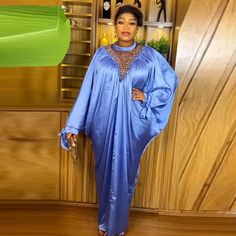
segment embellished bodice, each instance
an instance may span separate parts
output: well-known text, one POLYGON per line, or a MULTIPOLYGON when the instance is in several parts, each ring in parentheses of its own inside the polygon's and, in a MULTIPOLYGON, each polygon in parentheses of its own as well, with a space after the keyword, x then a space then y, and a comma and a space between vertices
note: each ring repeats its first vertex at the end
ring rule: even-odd
POLYGON ((106 49, 108 52, 116 62, 118 64, 119 68, 119 79, 122 80, 125 76, 132 63, 137 56, 140 52, 143 46, 142 45, 135 42, 134 44, 128 47, 122 47, 115 44, 110 45, 106 47, 106 49))

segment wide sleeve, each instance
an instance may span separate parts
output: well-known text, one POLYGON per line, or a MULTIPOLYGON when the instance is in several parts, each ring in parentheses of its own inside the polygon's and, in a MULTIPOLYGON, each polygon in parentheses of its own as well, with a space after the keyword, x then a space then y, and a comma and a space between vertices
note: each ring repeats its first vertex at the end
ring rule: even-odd
POLYGON ((166 126, 172 107, 178 84, 178 80, 177 76, 175 72, 169 64, 164 57, 162 57, 156 50, 153 54, 153 59, 154 61, 152 70, 148 80, 147 86, 145 86, 143 90, 145 98, 141 104, 143 108, 139 117, 144 118, 152 112, 154 116, 158 123, 158 125, 161 130, 166 126))
POLYGON ((71 111, 67 120, 65 129, 66 133, 71 132, 69 133, 76 134, 77 136, 78 133, 83 131, 84 129, 87 113, 88 108, 93 84, 93 80, 96 72, 95 67, 97 59, 98 61, 98 56, 100 49, 98 49, 93 57, 91 61, 88 69, 86 73, 81 87, 75 103, 71 111))

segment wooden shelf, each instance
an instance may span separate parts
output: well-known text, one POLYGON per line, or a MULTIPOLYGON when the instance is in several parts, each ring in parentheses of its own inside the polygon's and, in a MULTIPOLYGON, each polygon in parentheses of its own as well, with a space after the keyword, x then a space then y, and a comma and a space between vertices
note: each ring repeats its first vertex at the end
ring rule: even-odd
POLYGON ((93 42, 90 40, 71 40, 70 43, 79 43, 90 44, 93 42))
POLYGON ((92 16, 92 14, 82 13, 78 13, 74 12, 70 13, 66 12, 64 14, 67 16, 75 17, 84 18, 91 18, 92 16))
POLYGON ((92 5, 92 1, 85 1, 87 0, 83 1, 69 0, 62 0, 62 3, 72 4, 77 5, 87 5, 85 6, 89 5, 92 5))
POLYGON ((90 27, 71 27, 71 30, 79 30, 90 31, 93 29, 90 27))
POLYGON ((68 53, 65 55, 79 56, 85 56, 89 57, 92 55, 89 53, 68 53))
POLYGON ((100 18, 98 19, 98 23, 108 25, 114 25, 112 19, 100 18))
POLYGON ((61 63, 61 67, 66 67, 75 68, 79 68, 88 69, 88 66, 84 65, 71 64, 67 64, 63 63, 62 65, 61 63))
POLYGON ((74 76, 62 76, 61 79, 64 80, 70 80, 83 81, 84 77, 74 76))
POLYGON ((171 22, 160 22, 148 21, 144 21, 144 24, 142 25, 150 27, 163 28, 171 28, 173 27, 173 23, 171 22))
MULTIPOLYGON (((171 28, 173 27, 173 23, 171 22, 162 22, 148 21, 144 21, 143 26, 149 27, 164 28, 171 28)), ((114 25, 112 19, 109 19, 99 18, 98 21, 100 24, 110 25, 114 25)))
POLYGON ((78 92, 79 90, 79 88, 61 88, 61 91, 64 92, 78 92))

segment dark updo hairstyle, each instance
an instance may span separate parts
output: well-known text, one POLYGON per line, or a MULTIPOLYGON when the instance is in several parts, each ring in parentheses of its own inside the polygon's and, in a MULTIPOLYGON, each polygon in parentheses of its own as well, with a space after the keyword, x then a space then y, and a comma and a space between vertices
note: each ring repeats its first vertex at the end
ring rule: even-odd
POLYGON ((137 21, 137 26, 142 26, 143 22, 143 14, 138 8, 131 5, 127 5, 129 4, 122 6, 120 6, 115 15, 114 20, 114 24, 116 24, 118 19, 121 14, 126 13, 130 13, 134 15, 137 21))

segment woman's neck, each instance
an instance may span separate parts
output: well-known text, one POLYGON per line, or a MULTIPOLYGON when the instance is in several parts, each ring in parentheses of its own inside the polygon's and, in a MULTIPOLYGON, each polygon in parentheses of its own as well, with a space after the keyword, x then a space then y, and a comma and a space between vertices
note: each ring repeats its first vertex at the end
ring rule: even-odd
POLYGON ((127 42, 123 41, 119 41, 119 39, 116 43, 116 45, 123 47, 129 47, 133 45, 134 44, 134 40, 127 42))

